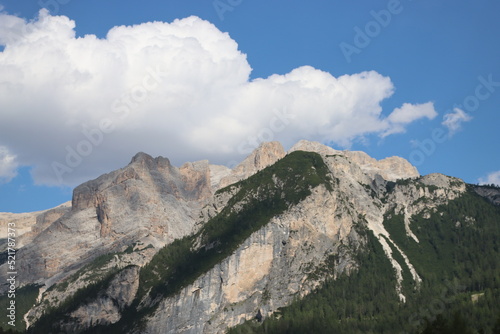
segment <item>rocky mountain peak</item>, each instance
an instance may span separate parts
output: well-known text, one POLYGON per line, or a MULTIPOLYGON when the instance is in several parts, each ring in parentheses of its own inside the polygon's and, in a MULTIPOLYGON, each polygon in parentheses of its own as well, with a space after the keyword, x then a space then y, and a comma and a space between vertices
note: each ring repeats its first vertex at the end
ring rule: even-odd
POLYGON ((129 164, 129 165, 142 166, 149 168, 149 169, 154 168, 171 168, 172 166, 169 159, 161 156, 154 158, 150 155, 141 151, 134 156, 129 164))
POLYGON ((336 150, 318 142, 309 141, 305 140, 301 140, 292 147, 289 152, 300 150, 314 152, 321 154, 324 157, 330 155, 339 155, 343 156, 360 167, 363 172, 373 179, 378 175, 382 176, 385 180, 392 181, 399 179, 412 178, 420 176, 418 170, 405 159, 400 157, 394 156, 379 160, 373 158, 364 152, 360 151, 350 151, 346 150, 342 151, 336 150))
POLYGON ((421 177, 420 182, 428 186, 435 186, 439 188, 443 188, 447 189, 452 188, 456 185, 465 190, 464 183, 463 181, 457 178, 447 176, 443 174, 439 173, 433 173, 421 177))
POLYGON ((222 178, 219 183, 219 188, 221 188, 244 179, 269 166, 285 156, 286 152, 280 142, 274 141, 272 142, 266 142, 262 143, 246 158, 239 164, 226 176, 222 178))
POLYGON ((132 159, 130 163, 130 164, 135 163, 139 163, 143 161, 152 161, 154 158, 150 155, 146 153, 142 152, 138 152, 132 159))
POLYGON ((253 173, 275 163, 278 160, 284 157, 286 153, 283 147, 280 142, 274 141, 272 142, 266 142, 262 143, 245 159, 241 163, 235 167, 235 173, 253 173))
POLYGON ((319 153, 320 154, 324 156, 326 155, 341 154, 342 154, 342 151, 339 151, 334 149, 330 147, 315 141, 301 140, 294 145, 292 147, 288 152, 289 153, 299 150, 319 153))

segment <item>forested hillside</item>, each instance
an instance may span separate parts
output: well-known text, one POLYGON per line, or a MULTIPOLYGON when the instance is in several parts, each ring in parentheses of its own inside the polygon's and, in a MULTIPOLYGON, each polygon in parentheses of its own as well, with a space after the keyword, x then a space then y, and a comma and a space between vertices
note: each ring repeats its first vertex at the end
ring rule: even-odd
MULTIPOLYGON (((357 251, 358 270, 349 276, 345 275, 328 282, 308 296, 280 310, 262 322, 255 319, 230 330, 229 334, 246 333, 441 333, 500 333, 500 207, 495 207, 474 192, 469 185, 468 191, 459 198, 441 206, 428 218, 421 214, 412 219, 411 228, 418 238, 419 244, 405 233, 403 219, 400 215, 388 214, 384 223, 393 238, 408 257, 423 280, 418 286, 414 283, 402 257, 396 258, 404 271, 403 289, 407 298, 406 303, 400 302, 394 289, 395 281, 394 271, 378 242, 371 232, 363 230, 363 226, 356 226, 368 239, 367 247, 357 251)), ((334 259, 329 265, 335 266, 334 259)))

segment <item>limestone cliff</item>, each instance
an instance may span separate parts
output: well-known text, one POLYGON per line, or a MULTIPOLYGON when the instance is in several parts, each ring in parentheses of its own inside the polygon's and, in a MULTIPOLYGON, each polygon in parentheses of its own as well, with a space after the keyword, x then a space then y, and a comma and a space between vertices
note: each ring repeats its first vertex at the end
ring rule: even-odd
POLYGON ((69 274, 76 269, 100 255, 105 253, 122 251, 132 244, 146 241, 155 247, 159 248, 176 239, 193 232, 202 203, 212 194, 210 183, 210 170, 207 161, 187 164, 179 168, 173 167, 166 158, 155 158, 141 152, 132 159, 129 165, 122 169, 110 173, 76 187, 73 194, 71 210, 60 209, 37 214, 37 223, 31 226, 31 230, 27 235, 32 235, 32 242, 26 244, 18 253, 18 269, 26 274, 19 276, 20 285, 35 282, 47 284, 56 275, 60 278, 65 272, 69 274))
MULTIPOLYGON (((0 226, 6 226, 10 223, 14 223, 17 241, 17 247, 21 248, 25 245, 29 244, 32 240, 53 222, 68 212, 71 207, 71 202, 67 202, 62 204, 55 208, 47 210, 28 213, 0 213, 0 226)), ((8 238, 7 237, 8 228, 3 228, 0 232, 0 239, 8 238)))
POLYGON ((144 333, 224 333, 227 327, 236 325, 242 321, 253 319, 259 311, 265 316, 290 302, 295 296, 307 294, 325 278, 313 279, 311 275, 313 271, 324 263, 330 254, 340 254, 336 269, 332 276, 351 270, 355 264, 349 255, 342 252, 342 246, 351 245, 355 247, 359 241, 357 234, 351 227, 357 218, 350 215, 345 207, 341 206, 337 195, 320 186, 307 199, 284 214, 274 218, 265 227, 254 233, 231 255, 177 294, 162 301, 156 312, 147 320, 148 326, 144 333))

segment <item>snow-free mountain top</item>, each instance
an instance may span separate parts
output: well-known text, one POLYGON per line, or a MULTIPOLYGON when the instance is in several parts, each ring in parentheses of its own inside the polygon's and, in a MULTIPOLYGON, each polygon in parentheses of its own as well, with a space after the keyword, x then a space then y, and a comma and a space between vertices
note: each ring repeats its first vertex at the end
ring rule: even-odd
POLYGON ((398 179, 411 178, 420 176, 418 170, 405 159, 397 156, 390 157, 380 160, 374 159, 364 152, 360 151, 350 151, 346 150, 342 151, 336 150, 320 143, 305 140, 301 140, 292 147, 289 152, 300 150, 314 152, 318 153, 324 156, 331 155, 342 155, 349 159, 356 164, 366 173, 372 177, 378 174, 388 181, 394 181, 398 179))
MULTIPOLYGON (((7 227, 7 223, 14 223, 16 237, 19 237, 23 235, 23 241, 26 242, 28 238, 31 239, 39 232, 32 227, 39 221, 41 226, 45 224, 42 222, 52 222, 64 214, 63 213, 69 210, 71 206, 71 202, 69 201, 52 209, 33 212, 25 213, 18 213, 0 212, 0 226, 7 227)), ((8 229, 3 227, 0 231, 0 239, 7 238, 8 229)), ((20 247, 23 245, 18 245, 16 246, 20 247)))
POLYGON ((362 152, 339 151, 316 142, 301 140, 286 153, 280 142, 263 143, 233 169, 211 164, 206 160, 186 163, 180 167, 173 166, 168 158, 160 157, 154 158, 143 152, 137 153, 128 165, 77 186, 74 190, 71 206, 67 203, 56 208, 39 212, 22 214, 0 213, 0 224, 5 227, 9 221, 19 221, 18 246, 27 246, 22 250, 28 254, 19 264, 31 268, 24 278, 26 282, 50 278, 80 259, 92 259, 95 254, 116 251, 132 241, 150 244, 156 247, 161 247, 178 238, 194 232, 198 227, 200 211, 210 201, 217 190, 246 178, 275 163, 289 153, 299 150, 319 153, 324 157, 335 155, 343 156, 347 163, 337 163, 337 168, 344 168, 349 176, 367 185, 377 174, 387 180, 414 177, 420 174, 403 158, 393 157, 377 161, 362 152))
MULTIPOLYGON (((204 173, 207 168, 209 169, 210 187, 213 192, 230 184, 246 178, 281 159, 288 153, 299 150, 319 153, 323 156, 332 155, 342 155, 359 165, 362 170, 373 177, 377 173, 387 180, 394 181, 398 179, 411 178, 420 176, 416 168, 403 158, 394 156, 379 160, 373 158, 361 151, 336 150, 330 147, 314 141, 300 140, 287 153, 279 142, 267 142, 263 143, 238 165, 232 169, 225 166, 209 164, 208 159, 195 162, 188 162, 179 168, 185 180, 192 179, 195 175, 187 176, 193 171, 204 173)), ((143 152, 139 152, 132 159, 129 165, 121 169, 105 174, 94 180, 86 182, 77 188, 94 188, 104 189, 110 186, 113 181, 120 183, 130 172, 128 167, 142 165, 149 168, 155 165, 176 169, 167 158, 160 157, 154 158, 143 152)), ((47 210, 35 212, 17 214, 6 212, 0 212, 0 223, 2 224, 7 220, 17 220, 22 221, 22 226, 36 223, 32 218, 47 210)), ((64 203, 57 207, 68 207, 70 203, 64 203)))

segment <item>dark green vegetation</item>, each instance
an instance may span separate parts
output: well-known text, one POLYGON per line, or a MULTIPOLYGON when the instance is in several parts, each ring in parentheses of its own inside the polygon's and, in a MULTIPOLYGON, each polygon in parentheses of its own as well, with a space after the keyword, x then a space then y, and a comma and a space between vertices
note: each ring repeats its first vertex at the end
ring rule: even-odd
POLYGON ((451 279, 461 276, 461 284, 465 285, 470 291, 480 291, 486 288, 500 287, 500 262, 498 257, 500 250, 500 208, 493 206, 470 190, 462 196, 440 207, 426 220, 422 214, 412 217, 411 228, 421 242, 417 243, 411 238, 407 237, 404 231, 403 216, 395 215, 385 221, 385 225, 394 240, 406 254, 421 276, 427 281, 433 281, 441 279, 451 279))
POLYGON ((0 239, 0 249, 2 249, 4 250, 0 252, 0 265, 2 265, 7 262, 8 258, 7 239, 0 239))
POLYGON ((10 329, 15 330, 25 330, 25 325, 23 317, 34 304, 38 295, 39 286, 35 285, 28 285, 21 288, 15 290, 15 298, 9 299, 7 295, 0 296, 0 308, 2 311, 2 317, 0 323, 0 328, 6 330, 10 329), (7 323, 11 320, 6 317, 7 313, 7 309, 11 300, 15 300, 15 315, 16 313, 15 328, 7 323))
MULTIPOLYGON (((141 270, 139 290, 135 302, 125 311, 119 323, 109 326, 98 326, 91 329, 88 333, 123 333, 125 328, 141 326, 140 320, 155 310, 158 305, 154 302, 142 306, 141 302, 147 297, 158 302, 159 297, 167 297, 177 292, 183 287, 191 283, 222 260, 232 254, 251 234, 267 224, 273 217, 282 213, 311 194, 311 189, 323 184, 328 190, 332 190, 332 180, 327 167, 318 153, 295 151, 279 161, 247 179, 220 190, 220 194, 233 188, 237 190, 224 209, 219 214, 208 221, 199 233, 177 240, 160 250, 146 266, 141 270), (196 243, 202 246, 195 247, 196 243)), ((57 324, 57 320, 63 320, 62 315, 73 309, 73 299, 76 304, 78 299, 84 302, 86 296, 96 296, 95 285, 91 285, 75 298, 71 298, 71 307, 64 305, 51 313, 58 316, 51 318, 51 324, 57 324)), ((49 320, 42 319, 34 327, 34 333, 41 329, 45 332, 49 332, 45 324, 49 325, 49 320)), ((108 281, 100 281, 100 289, 105 288, 108 281)))
POLYGON ((18 334, 22 332, 17 331, 14 329, 10 328, 6 330, 0 327, 0 334, 18 334))
POLYGON ((393 270, 375 237, 357 227, 366 236, 367 244, 358 251, 357 258, 360 268, 349 276, 345 275, 330 281, 306 297, 293 303, 262 322, 251 321, 230 330, 229 334, 248 333, 449 333, 500 333, 500 208, 492 205, 469 189, 463 196, 439 207, 427 220, 421 215, 412 218, 411 229, 420 241, 419 244, 405 234, 403 216, 393 214, 386 216, 385 225, 392 238, 405 253, 423 280, 420 286, 416 286, 402 257, 392 245, 393 256, 403 268, 403 292, 407 299, 406 303, 401 303, 395 293, 395 280, 393 270))

